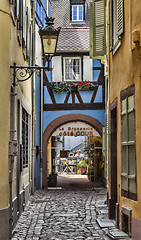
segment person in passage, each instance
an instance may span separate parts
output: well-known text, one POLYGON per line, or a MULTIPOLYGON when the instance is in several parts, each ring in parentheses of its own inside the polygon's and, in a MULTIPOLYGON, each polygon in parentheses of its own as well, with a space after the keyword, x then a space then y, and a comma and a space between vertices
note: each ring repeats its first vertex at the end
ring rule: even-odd
POLYGON ((83 154, 82 154, 80 149, 78 150, 77 151, 76 157, 79 158, 83 158, 83 154))

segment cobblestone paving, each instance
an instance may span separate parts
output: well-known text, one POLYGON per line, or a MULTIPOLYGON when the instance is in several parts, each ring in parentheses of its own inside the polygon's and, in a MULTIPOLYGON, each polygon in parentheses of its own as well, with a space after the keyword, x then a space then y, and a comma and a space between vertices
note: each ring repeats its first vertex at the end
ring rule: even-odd
MULTIPOLYGON (((103 188, 95 188, 92 190, 73 190, 55 189, 45 190, 36 191, 35 195, 30 197, 30 199, 26 207, 24 212, 21 216, 14 231, 12 240, 25 240, 23 239, 31 240, 29 239, 38 240, 40 239, 45 240, 81 240, 85 239, 90 240, 107 240, 112 238, 107 236, 108 231, 113 230, 118 231, 115 226, 108 228, 100 228, 97 222, 97 219, 102 218, 107 218, 107 208, 105 204, 106 196, 106 190, 103 188)), ((130 238, 123 238, 126 239, 130 238)))

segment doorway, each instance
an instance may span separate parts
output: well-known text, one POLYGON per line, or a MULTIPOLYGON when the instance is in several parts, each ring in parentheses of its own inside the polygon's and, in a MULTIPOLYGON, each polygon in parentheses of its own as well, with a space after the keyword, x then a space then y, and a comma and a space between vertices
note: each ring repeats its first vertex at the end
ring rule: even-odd
MULTIPOLYGON (((82 181, 84 186, 88 185, 92 187, 97 186, 104 186, 105 181, 104 178, 104 158, 102 152, 102 139, 100 135, 95 131, 96 136, 76 136, 75 131, 71 131, 72 136, 63 136, 55 135, 58 131, 54 132, 50 139, 50 143, 47 149, 48 153, 48 174, 49 172, 48 181, 48 187, 64 186, 71 187, 78 187, 82 188, 81 183, 82 181), (50 159, 49 157, 50 154, 50 159)), ((66 127, 65 124, 58 129, 63 129, 63 132, 66 127)), ((73 129, 78 129, 76 121, 75 126, 77 126, 73 129)), ((71 126, 69 123, 69 127, 67 125, 67 129, 71 126)), ((87 133, 85 129, 85 134, 87 133)), ((80 121, 79 124, 80 127, 80 121)), ((86 125, 85 128, 86 129, 86 125)))
POLYGON ((111 193, 109 199, 109 218, 111 219, 115 219, 115 214, 117 199, 117 106, 115 107, 114 105, 114 107, 110 112, 110 124, 111 122, 110 129, 110 187, 111 193))

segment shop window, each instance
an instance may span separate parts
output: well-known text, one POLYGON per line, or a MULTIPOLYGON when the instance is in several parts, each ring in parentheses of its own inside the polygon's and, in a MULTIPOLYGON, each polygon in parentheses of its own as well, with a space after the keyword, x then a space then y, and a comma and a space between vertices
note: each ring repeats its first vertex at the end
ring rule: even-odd
POLYGON ((64 59, 64 81, 80 81, 81 79, 81 58, 77 57, 72 58, 66 57, 64 59))
POLYGON ((24 108, 22 108, 22 139, 23 155, 23 160, 22 167, 24 168, 28 167, 29 157, 29 133, 28 114, 24 108))
POLYGON ((122 133, 122 143, 121 141, 122 147, 122 167, 121 178, 122 196, 135 200, 137 199, 137 195, 136 176, 136 154, 135 135, 135 99, 134 94, 130 96, 128 96, 121 101, 121 105, 122 109, 121 113, 122 133))

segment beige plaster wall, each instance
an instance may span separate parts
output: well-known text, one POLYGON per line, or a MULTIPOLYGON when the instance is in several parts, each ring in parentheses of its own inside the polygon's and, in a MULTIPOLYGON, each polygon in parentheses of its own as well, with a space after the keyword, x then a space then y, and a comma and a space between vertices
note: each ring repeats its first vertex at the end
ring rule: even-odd
POLYGON ((0 30, 1 34, 0 41, 0 208, 4 208, 8 206, 9 201, 9 197, 8 172, 8 149, 9 129, 10 105, 10 97, 9 92, 10 86, 9 81, 10 83, 10 70, 8 66, 9 66, 10 62, 9 55, 10 51, 10 47, 8 39, 10 39, 10 24, 11 20, 10 15, 10 9, 8 4, 8 1, 1 1, 0 4, 0 30))
POLYGON ((120 206, 124 205, 132 208, 132 217, 141 220, 141 175, 140 171, 141 167, 141 137, 140 139, 141 133, 141 105, 140 103, 141 89, 141 41, 140 43, 140 48, 137 48, 133 41, 132 33, 134 29, 139 29, 141 34, 141 16, 140 12, 141 6, 141 0, 125 0, 124 2, 125 30, 121 41, 121 45, 115 54, 109 53, 108 59, 109 63, 109 105, 118 97, 118 140, 117 148, 118 166, 118 199, 120 206), (132 85, 135 84, 135 97, 136 119, 136 149, 137 171, 137 194, 138 198, 137 202, 132 200, 121 197, 121 176, 120 178, 121 170, 121 113, 120 92, 124 89, 132 85))
MULTIPOLYGON (((6 0, 4 1, 0 1, 0 30, 1 34, 0 41, 0 208, 6 208, 9 204, 9 161, 8 157, 9 141, 10 119, 10 78, 12 78, 12 72, 10 69, 10 65, 13 65, 14 61, 18 65, 25 65, 27 64, 24 58, 23 54, 23 50, 18 41, 17 36, 17 22, 15 18, 15 25, 13 22, 10 13, 10 1, 6 0)), ((16 86, 15 91, 17 94, 17 88, 19 88, 20 94, 20 99, 21 105, 23 99, 28 108, 31 112, 31 78, 29 80, 16 86)), ((13 198, 17 197, 16 196, 16 157, 15 159, 13 175, 13 198)), ((28 183, 29 178, 28 173, 22 177, 21 173, 21 190, 24 183, 25 187, 28 183)), ((15 97, 15 130, 17 127, 17 97, 15 97)), ((14 138, 17 139, 16 132, 14 138)), ((28 6, 30 3, 30 1, 27 1, 28 6)))

